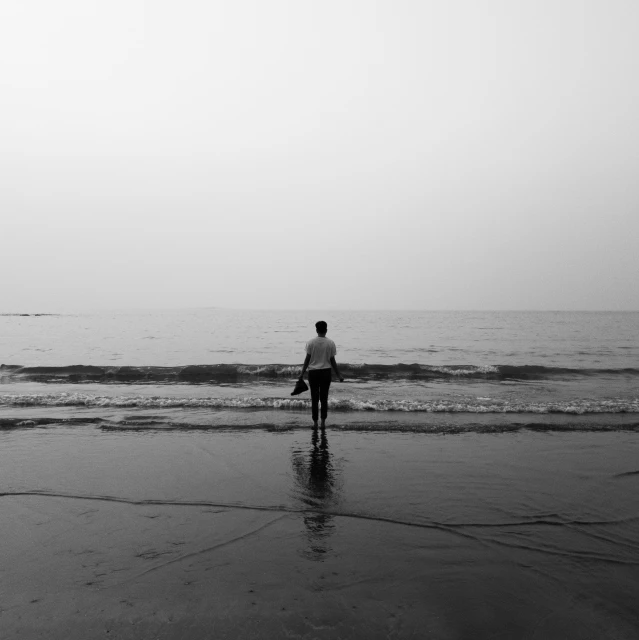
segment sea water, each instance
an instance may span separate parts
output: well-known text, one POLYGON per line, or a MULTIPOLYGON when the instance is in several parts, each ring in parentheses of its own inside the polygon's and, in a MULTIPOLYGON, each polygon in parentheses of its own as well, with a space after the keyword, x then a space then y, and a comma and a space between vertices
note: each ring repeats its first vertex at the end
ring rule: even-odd
POLYGON ((639 312, 250 311, 246 310, 198 309, 194 310, 93 312, 64 315, 0 315, 0 417, 5 425, 77 418, 78 414, 106 424, 155 427, 291 426, 308 424, 310 402, 309 393, 291 398, 290 392, 301 369, 306 341, 314 336, 314 321, 325 319, 338 349, 337 360, 346 382, 332 384, 330 397, 331 423, 336 427, 443 430, 513 428, 634 429, 639 423, 639 312))
POLYGON ((569 424, 590 425, 592 415, 600 427, 639 423, 639 313, 507 312, 323 312, 201 310, 148 311, 0 317, 0 406, 14 418, 35 419, 34 407, 113 409, 171 409, 170 422, 189 424, 188 410, 235 412, 230 424, 242 423, 242 413, 268 409, 268 421, 305 420, 309 396, 289 396, 303 360, 305 342, 314 336, 314 321, 324 318, 329 324, 329 336, 338 344, 337 358, 346 383, 333 383, 330 402, 334 422, 354 421, 353 414, 383 412, 385 422, 419 424, 403 414, 464 414, 474 425, 479 414, 518 414, 519 424, 557 422, 558 415, 583 417, 569 424))

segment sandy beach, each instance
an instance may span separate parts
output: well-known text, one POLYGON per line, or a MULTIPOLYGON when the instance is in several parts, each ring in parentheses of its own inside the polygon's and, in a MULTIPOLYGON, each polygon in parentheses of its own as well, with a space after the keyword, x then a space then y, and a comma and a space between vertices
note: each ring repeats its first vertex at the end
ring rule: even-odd
POLYGON ((639 633, 639 517, 636 507, 638 441, 635 432, 454 434, 362 432, 338 429, 314 433, 309 429, 273 431, 105 431, 94 425, 4 430, 0 452, 3 516, 0 526, 3 577, 0 623, 3 638, 443 638, 636 638, 639 633))

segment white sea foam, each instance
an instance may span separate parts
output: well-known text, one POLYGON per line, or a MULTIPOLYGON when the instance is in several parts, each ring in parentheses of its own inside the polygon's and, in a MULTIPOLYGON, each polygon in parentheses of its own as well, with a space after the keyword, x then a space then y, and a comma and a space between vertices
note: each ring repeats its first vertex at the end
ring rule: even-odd
POLYGON ((430 371, 441 373, 454 376, 467 376, 481 374, 495 374, 499 373, 498 367, 490 365, 483 365, 485 366, 467 367, 461 367, 461 368, 441 366, 442 367, 435 366, 429 367, 430 371))
MULTIPOLYGON (((560 402, 541 402, 491 401, 487 399, 463 400, 407 400, 335 398, 328 401, 331 408, 338 411, 381 411, 447 413, 534 413, 538 414, 559 413, 582 415, 596 413, 639 413, 639 399, 629 400, 616 399, 600 400, 576 400, 560 402)), ((310 398, 242 397, 232 398, 210 397, 174 397, 131 395, 121 396, 105 396, 80 393, 60 393, 56 394, 5 394, 0 396, 0 406, 56 406, 132 408, 200 408, 223 409, 280 409, 285 410, 306 409, 310 408, 310 398)))

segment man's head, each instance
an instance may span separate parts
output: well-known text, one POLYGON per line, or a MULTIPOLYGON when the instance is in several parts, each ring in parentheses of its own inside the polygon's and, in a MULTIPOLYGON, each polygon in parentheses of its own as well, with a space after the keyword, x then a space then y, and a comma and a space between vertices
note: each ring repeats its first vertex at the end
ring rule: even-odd
POLYGON ((323 335, 327 333, 327 323, 324 321, 319 321, 315 324, 318 335, 323 335))

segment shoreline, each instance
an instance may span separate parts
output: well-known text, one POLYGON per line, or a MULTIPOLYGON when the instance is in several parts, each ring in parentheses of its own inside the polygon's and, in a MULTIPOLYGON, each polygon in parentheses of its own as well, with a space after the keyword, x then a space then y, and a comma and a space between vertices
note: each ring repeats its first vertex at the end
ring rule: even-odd
MULTIPOLYGON (((104 430, 139 431, 273 430, 284 431, 306 430, 311 428, 310 410, 306 407, 295 409, 281 409, 254 407, 235 408, 181 407, 104 406, 90 407, 79 406, 19 405, 0 407, 0 431, 40 428, 49 429, 84 425, 104 430)), ((376 431, 398 433, 452 434, 461 433, 497 433, 526 430, 538 432, 603 431, 609 432, 622 431, 639 432, 639 413, 624 412, 610 413, 544 413, 522 412, 518 413, 446 412, 338 410, 331 409, 327 429, 335 431, 376 431)))

